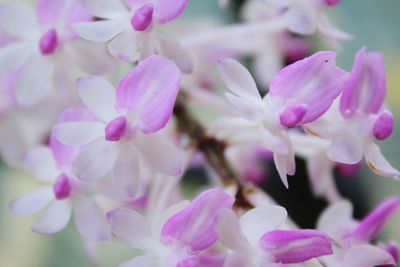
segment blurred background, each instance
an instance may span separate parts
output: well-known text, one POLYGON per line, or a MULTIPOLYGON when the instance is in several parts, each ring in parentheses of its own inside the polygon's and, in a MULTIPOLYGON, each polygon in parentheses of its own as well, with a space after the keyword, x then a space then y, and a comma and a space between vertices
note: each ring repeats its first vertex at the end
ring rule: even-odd
MULTIPOLYGON (((8 205, 15 198, 34 189, 36 185, 32 177, 20 170, 12 169, 1 164, 0 171, 0 265, 7 267, 61 267, 78 266, 82 267, 91 266, 85 254, 91 252, 92 244, 85 245, 79 242, 80 237, 71 223, 65 231, 53 236, 40 236, 30 231, 29 226, 34 221, 34 217, 17 217, 9 212, 8 205)), ((400 125, 400 34, 399 30, 400 20, 400 0, 342 0, 342 4, 333 10, 330 15, 334 23, 357 38, 344 44, 342 50, 339 54, 338 63, 347 70, 351 70, 354 54, 363 46, 367 46, 369 50, 383 51, 385 55, 389 92, 387 100, 397 120, 400 125)), ((313 197, 309 189, 303 163, 299 161, 298 171, 295 177, 290 179, 290 190, 285 190, 275 172, 264 186, 277 200, 281 205, 285 206, 296 222, 303 227, 313 227, 317 216, 326 203, 313 197)), ((362 216, 386 197, 393 195, 400 195, 400 182, 375 175, 368 169, 364 167, 356 177, 336 177, 341 193, 354 202, 356 218, 362 216)), ((190 0, 190 5, 183 15, 188 19, 211 19, 225 21, 232 21, 237 17, 235 13, 242 2, 237 0, 231 8, 224 10, 219 9, 216 0, 190 0)), ((115 266, 123 260, 131 258, 133 252, 116 242, 108 244, 103 244, 98 247, 100 258, 100 266, 108 267, 115 266)), ((400 127, 397 127, 391 138, 380 144, 384 154, 395 167, 400 168, 400 127)), ((398 214, 389 224, 382 237, 384 240, 393 239, 400 242, 400 217, 398 214)), ((190 183, 190 179, 197 179, 195 174, 185 178, 190 183)), ((269 168, 273 172, 275 168, 269 168)))

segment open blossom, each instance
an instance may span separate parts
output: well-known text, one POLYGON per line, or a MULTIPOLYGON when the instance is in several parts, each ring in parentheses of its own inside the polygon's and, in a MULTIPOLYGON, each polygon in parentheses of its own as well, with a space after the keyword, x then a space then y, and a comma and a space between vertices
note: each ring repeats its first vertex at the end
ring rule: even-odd
POLYGON ((220 61, 220 73, 225 83, 232 92, 225 95, 237 112, 237 117, 220 119, 210 131, 215 131, 220 138, 225 138, 233 142, 241 142, 255 138, 268 149, 273 152, 275 165, 284 184, 288 186, 286 174, 293 175, 295 171, 294 150, 288 134, 287 129, 314 121, 327 111, 336 97, 340 94, 345 80, 349 75, 335 64, 336 53, 332 52, 319 52, 311 56, 288 66, 281 70, 271 83, 269 92, 263 99, 259 94, 255 82, 246 68, 234 60, 230 59, 220 61))
POLYGON ((227 257, 224 267, 242 266, 279 266, 272 263, 292 264, 305 262, 316 257, 332 254, 332 241, 325 233, 315 230, 287 230, 279 229, 286 219, 287 215, 285 208, 277 206, 262 206, 253 209, 245 213, 238 219, 236 215, 232 211, 226 210, 221 214, 217 228, 218 236, 222 243, 232 251, 227 257))
MULTIPOLYGON (((26 163, 40 182, 47 184, 40 189, 27 194, 19 198, 11 203, 10 207, 13 212, 18 215, 29 215, 46 208, 42 216, 30 227, 34 232, 45 234, 52 234, 64 229, 69 221, 72 214, 74 214, 75 223, 77 228, 83 237, 89 241, 107 241, 110 237, 110 231, 106 221, 103 211, 89 195, 92 195, 94 188, 90 188, 85 184, 77 179, 73 173, 72 168, 72 163, 78 153, 77 149, 59 143, 52 134, 50 140, 50 147, 39 147, 32 150, 27 154, 26 163)), ((84 110, 78 109, 69 109, 60 115, 59 121, 68 121, 76 119, 91 121, 94 119, 93 115, 84 110)))
POLYGON ((324 117, 312 124, 306 127, 310 132, 332 141, 328 151, 328 156, 335 162, 350 164, 355 164, 360 162, 364 156, 370 168, 379 175, 386 176, 396 177, 400 176, 399 171, 392 167, 389 162, 385 159, 375 141, 383 140, 389 137, 393 130, 394 125, 393 116, 390 111, 386 110, 384 106, 384 99, 387 91, 385 73, 385 68, 382 54, 378 52, 371 52, 367 53, 364 47, 356 54, 354 65, 350 77, 346 82, 340 99, 339 108, 336 104, 332 108, 324 117))
MULTIPOLYGON (((78 0, 69 1, 57 0, 41 0, 37 2, 36 10, 36 14, 26 6, 16 3, 9 3, 0 5, 0 27, 14 38, 14 40, 0 49, 0 70, 19 70, 20 74, 16 86, 16 99, 19 105, 29 107, 41 100, 48 94, 53 85, 52 82, 58 66, 63 64, 63 56, 66 53, 63 48, 64 44, 73 39, 76 35, 70 30, 70 25, 75 22, 92 20, 92 18, 84 9, 78 0)), ((62 84, 55 84, 55 87, 62 86, 62 84)))
POLYGON ((384 227, 389 220, 396 212, 400 210, 400 197, 392 197, 384 201, 370 213, 359 222, 352 218, 352 207, 350 203, 346 201, 340 201, 332 205, 327 209, 323 213, 319 219, 318 224, 319 229, 331 235, 339 246, 337 247, 334 255, 325 259, 332 266, 346 266, 363 267, 386 266, 394 266, 396 258, 394 248, 383 249, 369 244, 379 233, 384 227))
POLYGON ((177 94, 179 90, 181 73, 173 62, 159 56, 151 56, 144 60, 124 77, 116 90, 107 80, 99 77, 88 77, 79 79, 77 83, 78 93, 83 103, 96 117, 96 121, 73 121, 58 123, 54 129, 55 135, 62 143, 74 146, 82 146, 82 150, 74 163, 74 170, 78 178, 85 181, 91 181, 100 179, 112 170, 115 183, 125 195, 136 198, 141 192, 141 173, 140 169, 144 166, 149 166, 158 171, 173 176, 181 176, 183 169, 180 152, 177 148, 157 132, 163 128, 170 118, 177 94), (142 165, 143 161, 149 165, 142 165))
POLYGON ((120 0, 82 0, 89 11, 95 16, 103 19, 103 20, 92 22, 78 23, 73 26, 76 33, 81 37, 88 40, 98 42, 108 42, 108 51, 115 57, 121 60, 132 62, 142 59, 150 55, 157 54, 163 55, 174 60, 183 71, 190 71, 190 59, 184 57, 184 48, 180 46, 178 42, 159 34, 152 33, 152 29, 155 24, 164 24, 169 22, 179 16, 184 10, 187 4, 188 0, 144 0, 138 1, 132 0, 128 0, 126 4, 120 0))
MULTIPOLYGON (((182 208, 180 204, 173 206, 164 213, 156 222, 155 227, 151 228, 145 218, 139 212, 125 208, 120 208, 112 211, 107 214, 107 218, 110 224, 112 231, 117 238, 131 246, 144 251, 146 255, 135 258, 120 265, 122 267, 131 267, 135 266, 148 267, 169 267, 202 266, 198 264, 202 261, 202 252, 218 241, 215 227, 221 212, 226 209, 231 209, 234 201, 232 197, 219 189, 211 189, 203 192, 198 196, 188 205, 182 208)), ((210 265, 202 265, 205 267, 210 265)))

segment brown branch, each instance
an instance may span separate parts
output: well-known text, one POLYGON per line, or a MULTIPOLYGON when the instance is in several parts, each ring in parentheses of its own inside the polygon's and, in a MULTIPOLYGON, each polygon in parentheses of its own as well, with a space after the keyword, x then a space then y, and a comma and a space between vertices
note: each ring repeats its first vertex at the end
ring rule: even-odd
POLYGON ((227 145, 222 141, 218 140, 211 136, 209 136, 204 128, 188 109, 185 103, 187 99, 185 95, 182 92, 178 97, 173 111, 177 121, 177 126, 179 131, 187 135, 198 150, 202 152, 209 164, 221 179, 225 187, 236 185, 238 189, 236 196, 235 206, 246 209, 253 208, 253 205, 247 201, 244 192, 245 190, 240 178, 233 170, 227 160, 224 153, 227 145))

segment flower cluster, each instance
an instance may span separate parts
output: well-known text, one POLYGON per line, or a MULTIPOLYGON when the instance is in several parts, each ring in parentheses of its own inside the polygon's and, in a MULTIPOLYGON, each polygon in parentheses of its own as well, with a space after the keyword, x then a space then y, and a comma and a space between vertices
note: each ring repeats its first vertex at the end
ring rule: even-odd
MULTIPOLYGON (((393 115, 384 103, 387 90, 383 54, 362 48, 356 54, 352 70, 348 72, 336 64, 336 51, 311 51, 311 36, 321 36, 333 50, 352 36, 336 28, 324 12, 341 2, 330 0, 248 0, 240 10, 241 22, 233 25, 196 24, 180 17, 188 5, 189 0, 37 0, 35 10, 14 1, 0 5, 0 155, 7 164, 28 170, 43 186, 17 199, 10 204, 11 211, 18 215, 42 214, 30 227, 36 233, 53 234, 64 229, 72 216, 84 241, 105 242, 115 238, 140 251, 142 255, 122 263, 120 267, 170 267, 305 266, 354 267, 395 266, 400 259, 400 246, 394 241, 376 243, 376 237, 390 219, 400 208, 400 196, 389 197, 361 221, 353 220, 351 203, 342 198, 333 178, 333 168, 349 165, 356 172, 364 157, 370 169, 377 174, 398 179, 400 174, 383 156, 377 143, 391 136, 394 126, 393 115), (330 204, 321 215, 315 229, 299 229, 288 216, 285 208, 278 205, 258 187, 266 178, 265 160, 272 160, 285 187, 289 187, 289 178, 296 173, 296 156, 306 161, 312 191, 330 204), (181 179, 190 168, 204 166, 211 181, 191 202, 186 201, 180 185, 181 179), (251 73, 239 60, 251 58, 251 73)), ((220 7, 228 7, 231 1, 219 1, 220 7)))

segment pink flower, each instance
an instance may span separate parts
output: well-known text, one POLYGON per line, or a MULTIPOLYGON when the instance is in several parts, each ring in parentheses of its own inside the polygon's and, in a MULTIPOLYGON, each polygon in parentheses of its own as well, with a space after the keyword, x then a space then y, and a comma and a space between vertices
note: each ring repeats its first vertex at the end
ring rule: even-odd
POLYGON ((112 170, 115 183, 125 195, 132 197, 140 197, 141 189, 141 167, 145 166, 140 162, 143 161, 156 170, 172 176, 181 176, 183 168, 180 151, 157 132, 165 126, 169 119, 179 90, 181 73, 175 64, 171 61, 158 56, 151 56, 144 60, 126 75, 120 83, 116 91, 110 83, 101 77, 88 77, 79 79, 77 83, 78 93, 83 103, 96 117, 97 121, 74 121, 59 123, 54 128, 55 135, 60 142, 69 145, 83 147, 81 152, 74 163, 74 170, 79 179, 86 181, 98 180, 112 170))

